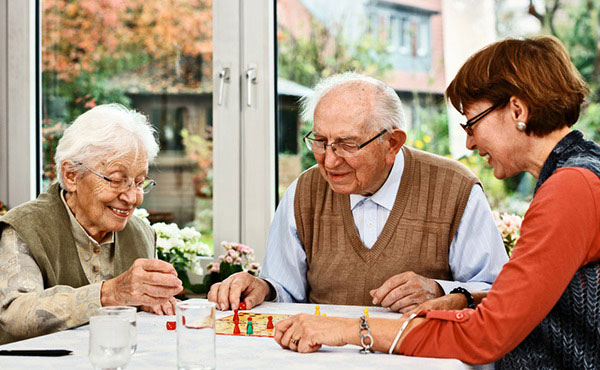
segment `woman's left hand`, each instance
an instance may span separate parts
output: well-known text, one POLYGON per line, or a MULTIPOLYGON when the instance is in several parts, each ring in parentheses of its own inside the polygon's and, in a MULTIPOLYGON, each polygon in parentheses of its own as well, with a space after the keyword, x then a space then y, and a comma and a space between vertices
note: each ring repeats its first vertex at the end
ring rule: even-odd
POLYGON ((153 306, 146 306, 142 305, 141 308, 143 311, 160 315, 175 315, 176 311, 176 303, 180 301, 172 296, 167 302, 153 306))
POLYGON ((275 340, 282 348, 304 353, 313 352, 317 351, 322 345, 337 346, 342 346, 349 343, 348 338, 352 335, 357 336, 357 330, 359 326, 359 320, 355 319, 335 317, 325 317, 306 314, 299 314, 277 323, 275 327, 275 340))

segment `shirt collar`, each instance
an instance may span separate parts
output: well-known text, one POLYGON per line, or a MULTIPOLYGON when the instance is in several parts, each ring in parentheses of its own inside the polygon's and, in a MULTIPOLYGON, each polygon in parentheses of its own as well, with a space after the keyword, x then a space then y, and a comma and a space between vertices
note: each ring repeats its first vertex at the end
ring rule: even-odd
POLYGON ((77 245, 86 245, 90 242, 96 245, 110 244, 114 242, 114 232, 109 232, 104 238, 101 243, 99 243, 93 239, 81 225, 71 211, 69 207, 66 202, 65 195, 65 191, 63 188, 60 192, 61 199, 68 213, 70 221, 71 226, 71 230, 73 234, 75 241, 77 245))
POLYGON ((367 199, 370 199, 378 205, 391 211, 393 207, 403 172, 404 164, 404 157, 403 152, 401 149, 396 156, 393 166, 388 177, 379 190, 370 196, 365 196, 357 194, 350 194, 350 205, 352 210, 360 203, 367 199))

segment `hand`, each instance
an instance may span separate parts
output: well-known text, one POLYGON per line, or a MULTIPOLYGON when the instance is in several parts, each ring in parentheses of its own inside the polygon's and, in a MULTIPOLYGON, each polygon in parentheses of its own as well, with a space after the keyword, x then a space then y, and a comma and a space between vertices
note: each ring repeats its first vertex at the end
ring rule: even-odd
POLYGON ((176 303, 180 301, 172 296, 169 300, 164 303, 153 306, 141 305, 141 309, 146 312, 153 313, 157 315, 175 315, 176 311, 176 303))
POLYGON ((253 276, 246 272, 240 272, 230 276, 220 283, 213 284, 208 294, 208 300, 216 303, 219 310, 228 310, 230 306, 232 310, 238 309, 241 299, 246 303, 246 308, 249 309, 263 302, 270 292, 269 284, 264 280, 253 276))
POLYGON ((282 348, 304 353, 313 352, 317 351, 322 345, 337 346, 342 346, 351 342, 347 338, 352 335, 358 336, 357 331, 359 324, 358 319, 354 319, 337 317, 325 317, 306 314, 298 314, 277 323, 275 327, 275 334, 274 339, 282 348))
POLYGON ((443 291, 439 284, 433 280, 426 278, 411 271, 392 276, 384 282, 381 287, 370 291, 370 294, 373 298, 373 305, 379 304, 383 307, 389 307, 392 311, 404 313, 416 308, 420 304, 431 299, 442 296, 443 291))
POLYGON ((177 273, 171 264, 160 260, 152 259, 137 259, 128 270, 118 276, 103 283, 101 289, 101 302, 102 306, 118 305, 145 306, 153 306, 165 304, 175 295, 183 290, 182 283, 177 277, 177 273))
POLYGON ((443 296, 423 302, 413 309, 404 313, 403 317, 407 317, 414 313, 416 314, 424 310, 459 310, 467 308, 467 299, 461 294, 448 294, 443 296))

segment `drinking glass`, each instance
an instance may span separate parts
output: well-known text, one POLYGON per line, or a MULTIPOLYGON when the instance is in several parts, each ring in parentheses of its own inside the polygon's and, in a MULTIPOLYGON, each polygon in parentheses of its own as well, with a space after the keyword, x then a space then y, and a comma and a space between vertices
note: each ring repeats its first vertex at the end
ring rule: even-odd
POLYGON ((120 316, 114 316, 94 316, 90 318, 89 345, 89 359, 94 369, 113 369, 117 370, 124 369, 130 360, 132 353, 130 347, 130 322, 126 319, 120 316))
POLYGON ((190 299, 192 300, 183 301, 176 303, 177 324, 177 361, 179 369, 215 369, 216 365, 215 344, 215 303, 202 300, 190 299))
POLYGON ((137 335, 136 316, 137 310, 135 307, 127 306, 108 306, 104 307, 100 307, 98 310, 98 314, 102 316, 107 315, 120 316, 127 320, 130 324, 130 328, 131 354, 135 353, 137 346, 137 335))

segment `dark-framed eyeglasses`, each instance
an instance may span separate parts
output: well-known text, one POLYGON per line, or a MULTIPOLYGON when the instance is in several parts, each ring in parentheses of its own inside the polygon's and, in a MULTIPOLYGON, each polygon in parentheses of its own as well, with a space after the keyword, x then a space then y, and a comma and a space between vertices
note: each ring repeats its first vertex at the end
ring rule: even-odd
POLYGON ((494 110, 504 104, 502 103, 496 103, 490 107, 473 117, 464 124, 460 124, 463 129, 464 129, 468 136, 472 136, 473 132, 473 126, 494 110))
POLYGON ((322 154, 326 152, 327 146, 330 146, 337 156, 342 157, 353 157, 358 151, 384 134, 389 131, 385 130, 380 132, 375 136, 361 144, 354 142, 335 142, 328 145, 326 140, 310 137, 312 130, 311 130, 302 138, 309 150, 316 154, 322 154))
POLYGON ((83 167, 95 175, 108 182, 111 188, 115 191, 120 193, 125 192, 129 190, 134 183, 135 185, 135 189, 145 194, 149 192, 156 184, 155 180, 147 178, 141 181, 135 182, 128 179, 122 178, 111 178, 101 174, 91 169, 80 162, 76 161, 75 164, 83 167))

